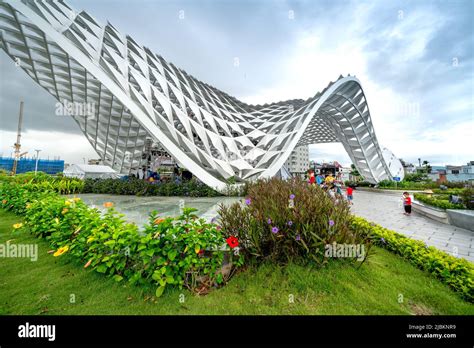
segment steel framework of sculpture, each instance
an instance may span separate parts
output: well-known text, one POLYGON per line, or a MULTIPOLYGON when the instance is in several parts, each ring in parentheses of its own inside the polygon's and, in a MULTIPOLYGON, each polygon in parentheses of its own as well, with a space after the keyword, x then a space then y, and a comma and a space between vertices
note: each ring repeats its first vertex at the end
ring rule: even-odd
POLYGON ((144 47, 140 46, 129 36, 122 35, 110 24, 102 25, 84 11, 77 13, 63 1, 28 1, 0 0, 0 46, 32 78, 60 102, 95 104, 94 118, 83 115, 72 115, 80 128, 105 163, 124 173, 140 165, 146 138, 152 138, 160 143, 176 160, 209 186, 222 190, 231 176, 238 181, 272 176, 276 174, 296 146, 319 143, 341 142, 360 173, 372 183, 395 176, 403 176, 402 164, 387 150, 382 151, 378 145, 365 96, 357 78, 352 76, 342 77, 308 100, 279 102, 267 105, 248 105, 194 78, 144 47))

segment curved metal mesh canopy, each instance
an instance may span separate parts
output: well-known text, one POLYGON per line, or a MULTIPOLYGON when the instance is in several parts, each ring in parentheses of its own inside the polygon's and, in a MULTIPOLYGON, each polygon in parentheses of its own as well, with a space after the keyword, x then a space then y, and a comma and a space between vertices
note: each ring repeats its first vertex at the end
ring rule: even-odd
POLYGON ((94 104, 94 118, 76 114, 72 116, 104 162, 122 173, 129 173, 131 169, 140 165, 146 138, 152 138, 158 142, 183 166, 187 168, 205 183, 220 190, 224 189, 226 181, 233 176, 238 181, 274 176, 296 146, 319 143, 341 142, 360 173, 372 183, 404 174, 391 172, 377 141, 365 96, 358 79, 352 76, 342 77, 308 100, 297 100, 261 105, 249 105, 193 77, 116 30, 111 24, 102 25, 86 12, 76 12, 63 1, 28 1, 0 0, 0 46, 35 81, 61 102, 94 104))

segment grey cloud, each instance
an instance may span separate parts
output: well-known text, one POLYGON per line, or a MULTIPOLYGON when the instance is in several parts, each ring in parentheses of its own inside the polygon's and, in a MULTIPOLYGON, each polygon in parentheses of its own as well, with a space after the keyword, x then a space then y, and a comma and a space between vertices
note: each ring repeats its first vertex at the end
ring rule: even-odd
POLYGON ((13 131, 17 130, 20 99, 24 98, 24 113, 23 130, 27 131, 31 129, 36 130, 54 130, 66 133, 73 133, 77 134, 81 133, 80 129, 72 118, 64 116, 55 116, 55 109, 56 99, 41 87, 35 83, 21 68, 17 67, 8 55, 2 50, 0 53, 0 73, 1 77, 0 90, 0 128, 4 130, 13 131))
POLYGON ((473 3, 468 1, 458 1, 456 2, 402 2, 389 5, 382 10, 379 6, 374 10, 379 16, 375 17, 371 27, 364 34, 366 44, 364 48, 368 56, 368 72, 370 79, 380 86, 387 86, 408 100, 419 104, 422 117, 415 119, 411 125, 423 136, 423 130, 444 127, 447 118, 459 122, 472 120, 472 104, 454 113, 450 111, 454 105, 473 98, 474 40, 472 29, 473 3), (404 10, 404 16, 418 16, 418 28, 426 28, 433 20, 433 12, 441 26, 435 30, 420 55, 414 59, 406 59, 403 53, 405 48, 417 35, 417 28, 402 38, 388 37, 388 32, 399 24, 393 17, 398 8, 404 10), (454 66, 454 58, 458 60, 458 65, 454 66))

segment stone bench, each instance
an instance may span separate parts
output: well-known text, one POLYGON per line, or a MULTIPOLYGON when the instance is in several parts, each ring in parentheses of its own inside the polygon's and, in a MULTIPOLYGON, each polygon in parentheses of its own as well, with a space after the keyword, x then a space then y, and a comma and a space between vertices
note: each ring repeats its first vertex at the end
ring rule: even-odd
POLYGON ((455 226, 474 231, 474 210, 456 209, 447 209, 446 212, 448 216, 450 224, 454 225, 455 226))
POLYGON ((427 205, 415 200, 413 200, 412 205, 412 209, 419 214, 445 224, 450 224, 450 221, 447 213, 446 210, 434 207, 427 205))

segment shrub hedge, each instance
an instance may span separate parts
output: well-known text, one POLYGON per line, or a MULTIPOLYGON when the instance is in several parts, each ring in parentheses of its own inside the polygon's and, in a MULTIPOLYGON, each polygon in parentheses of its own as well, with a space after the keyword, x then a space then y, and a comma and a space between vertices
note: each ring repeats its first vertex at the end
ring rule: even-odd
POLYGON ((414 198, 419 201, 428 205, 442 209, 466 209, 466 208, 463 204, 457 203, 452 203, 447 199, 442 199, 445 197, 441 196, 442 197, 436 196, 431 196, 431 197, 425 194, 421 193, 414 193, 414 198))
POLYGON ((358 217, 352 218, 352 228, 356 231, 369 237, 374 244, 387 249, 401 256, 419 268, 430 273, 459 293, 470 302, 474 302, 474 264, 464 259, 452 256, 431 246, 428 247, 424 242, 412 239, 403 235, 387 229, 358 217))
POLYGON ((157 183, 153 183, 142 180, 134 179, 130 180, 112 179, 85 179, 82 193, 114 194, 121 195, 155 196, 179 196, 202 197, 210 197, 221 196, 222 194, 204 184, 193 179, 179 184, 173 182, 157 183))
MULTIPOLYGON (((424 181, 418 182, 408 181, 404 180, 400 182, 396 182, 391 180, 382 180, 377 184, 379 188, 388 189, 400 189, 413 190, 436 189, 441 185, 433 181, 424 181)), ((448 188, 456 189, 454 188, 463 188, 470 183, 466 182, 446 182, 442 184, 448 188)))

